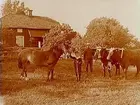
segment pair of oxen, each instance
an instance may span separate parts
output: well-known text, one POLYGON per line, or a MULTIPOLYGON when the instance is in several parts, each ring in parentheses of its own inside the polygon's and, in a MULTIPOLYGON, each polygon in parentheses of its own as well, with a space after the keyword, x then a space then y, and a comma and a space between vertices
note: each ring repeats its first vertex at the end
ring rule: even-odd
MULTIPOLYGON (((131 49, 117 48, 113 48, 107 49, 104 48, 100 49, 101 60, 103 64, 103 68, 108 67, 109 75, 111 78, 110 70, 111 72, 111 66, 114 65, 116 66, 116 75, 118 71, 119 75, 120 75, 120 69, 122 69, 124 74, 124 77, 126 80, 127 76, 127 71, 129 66, 136 66, 137 70, 135 77, 136 76, 137 76, 140 70, 140 49, 131 49)), ((105 72, 104 75, 105 77, 105 72)))
MULTIPOLYGON (((110 78, 111 76, 112 65, 115 65, 116 69, 116 75, 119 74, 120 76, 120 69, 124 70, 123 71, 124 76, 125 80, 127 77, 127 73, 128 67, 132 65, 132 66, 136 66, 137 70, 135 77, 136 76, 137 76, 140 70, 140 49, 131 49, 115 48, 101 48, 93 49, 87 48, 84 52, 84 59, 86 66, 86 70, 88 73, 88 68, 90 65, 90 70, 92 73, 93 69, 93 59, 100 59, 102 63, 104 75, 105 78, 106 74, 106 70, 108 70, 109 76, 110 78)), ((74 58, 75 71, 76 71, 77 80, 80 80, 81 72, 81 63, 82 61, 80 57, 78 59, 74 58), (78 69, 79 67, 80 69, 80 70, 78 69)))

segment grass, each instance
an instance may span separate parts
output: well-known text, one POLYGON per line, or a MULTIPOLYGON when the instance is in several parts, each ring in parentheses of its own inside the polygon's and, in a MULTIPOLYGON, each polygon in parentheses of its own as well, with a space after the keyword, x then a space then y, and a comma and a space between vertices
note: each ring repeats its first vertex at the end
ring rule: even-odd
MULTIPOLYGON (((122 78, 118 79, 118 77, 114 76, 110 79, 107 77, 103 77, 100 64, 97 61, 94 65, 94 72, 90 73, 85 72, 85 67, 83 63, 82 75, 82 78, 80 82, 78 82, 77 83, 72 60, 60 60, 56 66, 55 69, 54 76, 55 80, 51 81, 46 81, 47 77, 47 69, 43 69, 39 68, 37 69, 33 72, 28 73, 29 81, 25 81, 20 79, 20 71, 17 66, 17 61, 15 60, 10 61, 6 60, 2 63, 2 73, 0 74, 1 78, 1 93, 4 99, 4 104, 7 105, 139 105, 140 101, 140 81, 139 83, 140 78, 133 78, 135 72, 128 72, 128 80, 123 80, 122 78)), ((111 75, 114 75, 114 71, 113 74, 111 75)))

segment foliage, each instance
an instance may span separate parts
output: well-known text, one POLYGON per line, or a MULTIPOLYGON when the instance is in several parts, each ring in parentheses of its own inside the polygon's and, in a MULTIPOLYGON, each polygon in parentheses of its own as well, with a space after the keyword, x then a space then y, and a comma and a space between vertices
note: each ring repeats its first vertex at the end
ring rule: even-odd
POLYGON ((99 18, 96 18, 90 22, 89 26, 88 24, 86 35, 84 37, 84 42, 86 43, 90 43, 92 47, 96 46, 100 46, 115 47, 124 47, 129 43, 132 41, 130 40, 134 37, 130 34, 129 35, 129 31, 128 29, 123 27, 116 19, 110 18, 103 17, 99 18))
POLYGON ((85 44, 82 37, 81 38, 80 34, 77 33, 76 37, 72 39, 71 44, 71 46, 72 50, 77 51, 81 54, 83 54, 83 52, 85 48, 85 44))
POLYGON ((18 0, 14 0, 12 3, 11 0, 8 0, 3 4, 2 9, 2 15, 4 16, 10 14, 14 14, 18 13, 19 14, 23 14, 27 15, 29 10, 31 10, 27 7, 25 7, 24 2, 19 3, 21 2, 18 0))
POLYGON ((129 44, 128 43, 126 47, 128 48, 135 49, 139 49, 140 47, 140 42, 137 38, 133 38, 129 44))
POLYGON ((75 37, 76 34, 77 33, 72 30, 74 29, 70 29, 72 28, 67 24, 63 24, 58 26, 54 26, 50 29, 49 33, 46 34, 43 39, 43 44, 42 48, 46 50, 48 50, 52 47, 60 43, 70 44, 71 43, 71 39, 75 37))

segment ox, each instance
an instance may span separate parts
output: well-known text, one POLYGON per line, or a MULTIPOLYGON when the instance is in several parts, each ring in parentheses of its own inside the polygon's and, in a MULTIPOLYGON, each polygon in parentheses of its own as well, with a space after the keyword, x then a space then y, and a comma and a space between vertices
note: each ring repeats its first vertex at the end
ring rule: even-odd
POLYGON ((100 48, 102 49, 97 49, 99 50, 99 54, 98 58, 101 60, 104 74, 104 78, 106 75, 106 67, 109 73, 109 77, 111 77, 111 65, 109 61, 107 59, 107 55, 108 57, 109 50, 105 48, 100 48))
POLYGON ((99 50, 99 57, 97 58, 100 58, 102 63, 104 74, 104 78, 106 75, 106 69, 107 69, 109 73, 109 77, 111 77, 111 71, 112 65, 115 65, 116 69, 116 71, 115 75, 120 74, 120 63, 118 61, 119 61, 117 57, 117 60, 115 59, 109 59, 108 57, 110 53, 112 50, 112 48, 108 49, 109 48, 102 48, 97 50, 99 50))
POLYGON ((127 78, 127 70, 130 65, 136 66, 137 70, 137 72, 135 76, 137 76, 140 70, 140 49, 124 49, 126 50, 122 49, 114 49, 110 50, 110 51, 108 55, 107 59, 111 59, 110 60, 115 62, 116 63, 120 64, 124 72, 125 78, 127 78))

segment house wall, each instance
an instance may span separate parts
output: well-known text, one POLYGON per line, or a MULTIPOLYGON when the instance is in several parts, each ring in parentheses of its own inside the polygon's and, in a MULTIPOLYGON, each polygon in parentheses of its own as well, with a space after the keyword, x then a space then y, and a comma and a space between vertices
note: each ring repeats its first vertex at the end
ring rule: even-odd
MULTIPOLYGON (((38 45, 38 41, 41 41, 42 44, 43 41, 42 36, 33 37, 31 35, 30 37, 29 30, 31 30, 33 29, 24 28, 8 28, 6 29, 8 34, 9 35, 4 35, 6 36, 5 39, 5 43, 9 44, 10 46, 21 45, 23 47, 37 47, 38 45), (31 39, 35 39, 35 43, 34 41, 32 44, 31 39), (12 34, 8 32, 8 30, 12 30, 12 34)), ((49 29, 34 29, 33 30, 46 31, 46 33, 49 32, 49 29)))
POLYGON ((30 47, 31 43, 30 40, 30 36, 28 30, 29 29, 24 29, 23 33, 24 37, 24 47, 30 47))
POLYGON ((16 43, 18 46, 26 47, 25 44, 25 33, 23 28, 14 28, 15 31, 16 43))
POLYGON ((2 40, 4 44, 4 45, 9 46, 15 46, 16 45, 15 40, 16 40, 15 37, 15 30, 8 28, 3 28, 2 31, 2 40))
POLYGON ((31 41, 29 42, 32 44, 29 44, 33 47, 39 47, 39 41, 42 47, 43 40, 42 35, 44 35, 44 34, 49 32, 49 29, 29 29, 31 37, 30 38, 31 41))

